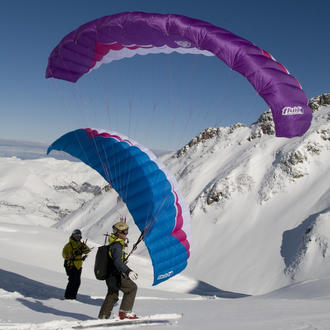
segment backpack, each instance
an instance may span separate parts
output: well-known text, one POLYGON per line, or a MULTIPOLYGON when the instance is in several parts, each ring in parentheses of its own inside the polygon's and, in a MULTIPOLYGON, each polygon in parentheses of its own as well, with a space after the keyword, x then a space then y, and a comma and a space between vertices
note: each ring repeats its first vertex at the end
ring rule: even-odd
POLYGON ((109 249, 110 245, 104 245, 99 247, 96 254, 94 268, 94 272, 96 279, 101 280, 106 280, 109 276, 109 262, 110 264, 109 249))

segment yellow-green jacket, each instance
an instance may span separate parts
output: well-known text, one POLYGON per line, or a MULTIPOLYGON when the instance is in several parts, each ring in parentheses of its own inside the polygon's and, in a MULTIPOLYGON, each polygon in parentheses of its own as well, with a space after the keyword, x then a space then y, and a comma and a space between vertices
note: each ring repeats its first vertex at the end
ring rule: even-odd
POLYGON ((126 243, 124 239, 119 238, 115 235, 113 234, 109 236, 109 246, 110 244, 109 252, 110 262, 113 263, 114 267, 109 266, 112 271, 111 273, 124 273, 128 275, 128 273, 132 270, 126 265, 127 261, 127 256, 125 252, 126 243))
POLYGON ((84 254, 88 254, 91 250, 86 244, 80 241, 75 241, 71 236, 68 243, 64 246, 62 253, 62 255, 66 262, 66 267, 71 267, 75 266, 78 270, 83 267, 82 266, 83 261, 82 259, 82 255, 84 254))

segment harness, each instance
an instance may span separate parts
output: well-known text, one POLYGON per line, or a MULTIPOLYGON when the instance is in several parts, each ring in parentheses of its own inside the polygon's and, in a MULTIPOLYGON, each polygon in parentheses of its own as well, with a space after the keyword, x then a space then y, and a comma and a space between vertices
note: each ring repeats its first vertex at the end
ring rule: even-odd
POLYGON ((72 249, 73 255, 73 259, 71 259, 72 261, 81 260, 82 260, 82 253, 83 255, 82 248, 82 244, 80 244, 80 246, 76 248, 74 248, 71 241, 70 240, 70 244, 72 249))
POLYGON ((113 234, 109 236, 109 256, 112 260, 111 248, 110 250, 111 245, 115 244, 116 243, 120 243, 122 246, 122 260, 124 264, 127 264, 128 260, 128 256, 126 252, 125 253, 125 248, 126 244, 124 239, 119 238, 113 234))
POLYGON ((75 248, 74 247, 71 240, 69 240, 69 243, 71 247, 72 251, 73 257, 69 259, 65 259, 64 262, 64 267, 69 268, 75 267, 74 266, 74 261, 84 261, 86 257, 87 256, 82 257, 83 251, 82 252, 83 246, 83 245, 80 241, 78 246, 75 248))

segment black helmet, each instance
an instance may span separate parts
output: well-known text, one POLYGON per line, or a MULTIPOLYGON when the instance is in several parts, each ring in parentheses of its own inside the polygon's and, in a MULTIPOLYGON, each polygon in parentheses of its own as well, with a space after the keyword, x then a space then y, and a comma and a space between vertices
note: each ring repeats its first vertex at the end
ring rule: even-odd
POLYGON ((115 234, 119 232, 124 233, 122 234, 127 234, 128 232, 128 228, 129 228, 127 224, 121 221, 113 225, 112 230, 113 228, 113 233, 115 234))
POLYGON ((74 231, 73 229, 72 236, 75 235, 80 235, 81 237, 82 234, 80 230, 79 229, 75 229, 74 231))
POLYGON ((81 239, 82 235, 81 231, 79 229, 75 229, 74 231, 73 229, 72 235, 71 235, 74 240, 79 241, 81 239))

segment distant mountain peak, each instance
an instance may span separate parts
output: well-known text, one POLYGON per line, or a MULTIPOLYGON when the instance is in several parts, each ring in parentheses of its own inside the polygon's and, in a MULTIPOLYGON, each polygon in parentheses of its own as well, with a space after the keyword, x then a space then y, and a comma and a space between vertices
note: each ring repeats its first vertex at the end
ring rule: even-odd
POLYGON ((326 93, 319 96, 314 97, 310 99, 308 104, 313 111, 313 112, 317 111, 320 107, 321 106, 326 105, 330 105, 330 93, 326 93))

